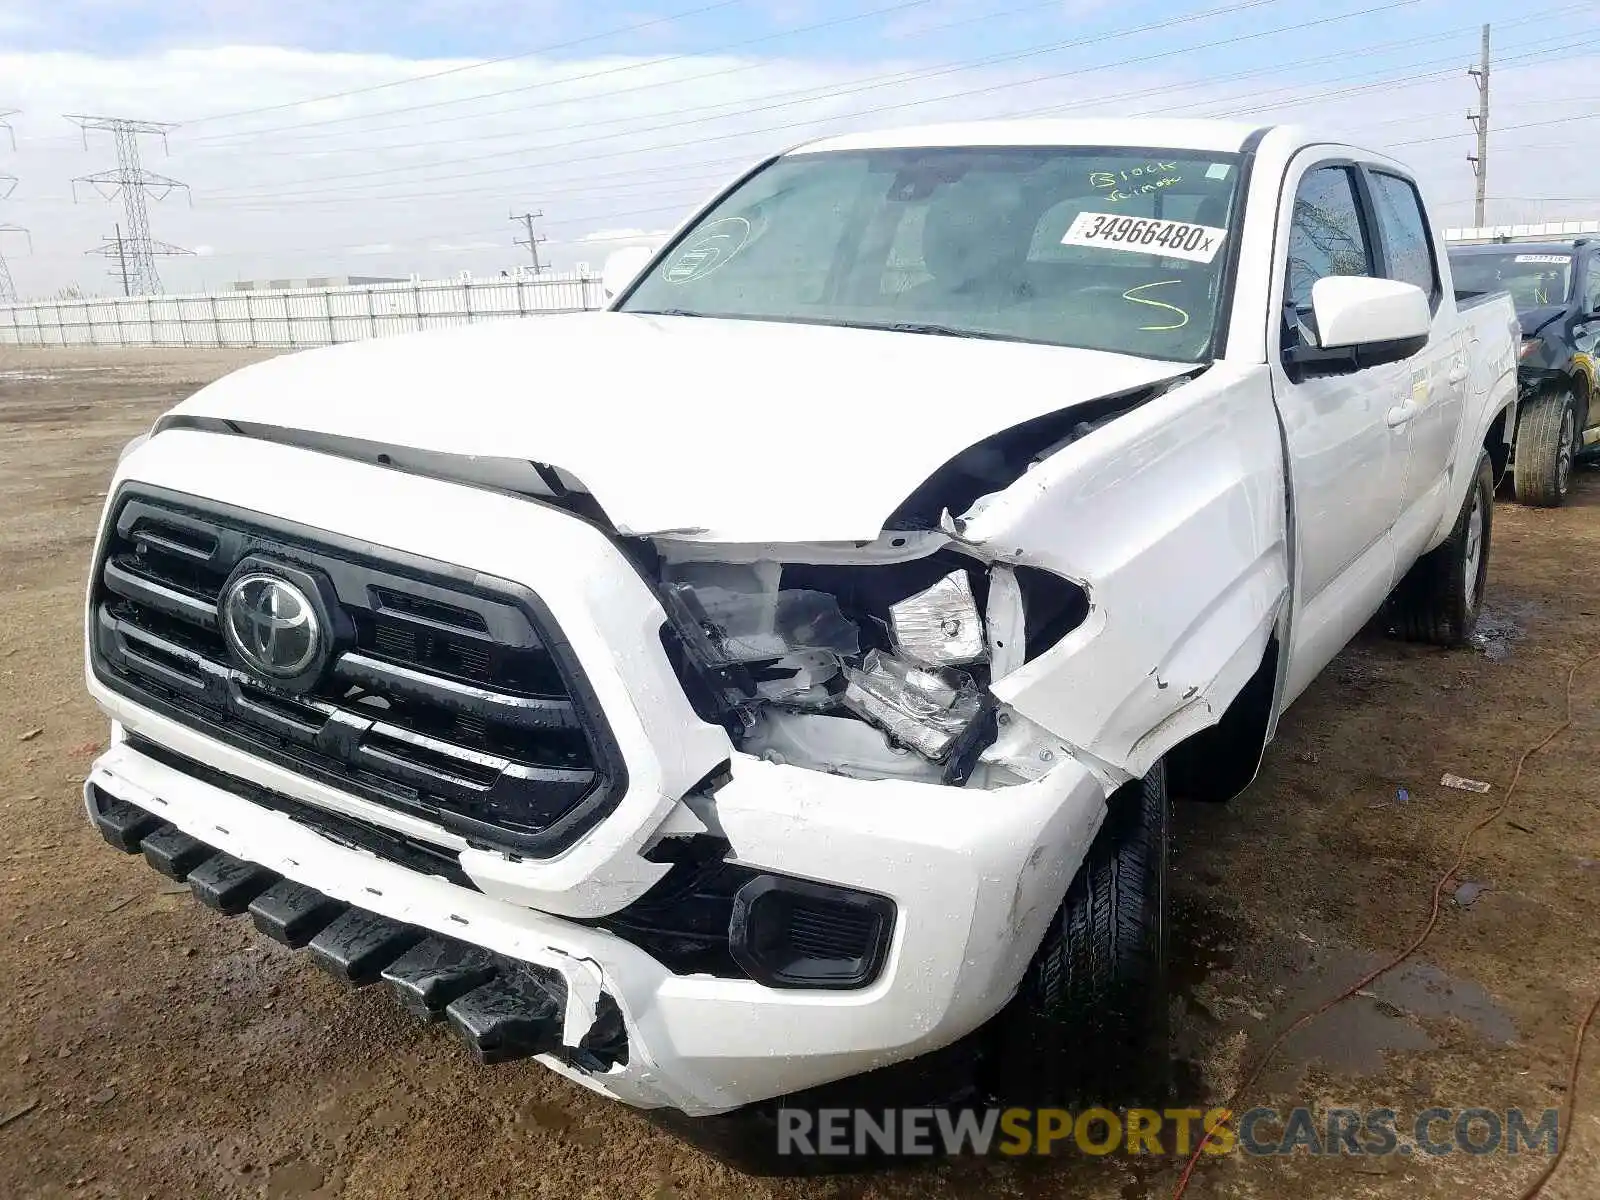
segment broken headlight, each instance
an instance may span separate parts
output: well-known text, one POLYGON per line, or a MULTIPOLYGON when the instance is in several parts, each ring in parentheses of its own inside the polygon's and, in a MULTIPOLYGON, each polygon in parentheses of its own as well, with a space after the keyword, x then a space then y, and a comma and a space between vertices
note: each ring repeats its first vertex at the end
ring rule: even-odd
POLYGON ((899 655, 925 667, 938 668, 986 661, 988 654, 983 627, 966 571, 956 570, 921 592, 890 606, 890 627, 895 647, 899 655))
POLYGON ((861 669, 846 668, 845 705, 888 732, 892 737, 934 761, 942 760, 981 712, 980 696, 973 679, 959 672, 927 669, 875 650, 868 653, 861 669))
MULTIPOLYGON (((957 569, 909 596, 882 577, 858 590, 848 568, 823 582, 826 589, 781 586, 788 576, 806 580, 806 574, 766 561, 750 564, 679 563, 669 567, 663 598, 683 646, 700 667, 700 677, 716 695, 717 718, 736 736, 755 727, 764 708, 814 714, 845 710, 933 762, 944 762, 968 733, 977 731, 984 704, 977 681, 955 667, 988 661, 989 654, 983 622, 966 572, 957 569)), ((910 586, 926 582, 923 573, 910 586)))

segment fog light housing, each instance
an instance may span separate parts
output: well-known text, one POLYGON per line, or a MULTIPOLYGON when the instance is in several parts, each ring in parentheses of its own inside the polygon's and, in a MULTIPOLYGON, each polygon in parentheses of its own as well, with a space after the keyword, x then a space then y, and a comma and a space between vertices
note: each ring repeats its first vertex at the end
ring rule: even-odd
POLYGON ((922 666, 937 668, 982 662, 988 658, 983 626, 973 595, 969 578, 964 571, 956 570, 923 591, 890 606, 890 624, 895 647, 900 655, 922 666))
POLYGON ((772 875, 761 875, 744 885, 735 896, 729 927, 729 947, 734 958, 755 981, 777 988, 853 989, 864 986, 877 976, 886 957, 895 918, 895 903, 886 897, 835 886, 772 875))

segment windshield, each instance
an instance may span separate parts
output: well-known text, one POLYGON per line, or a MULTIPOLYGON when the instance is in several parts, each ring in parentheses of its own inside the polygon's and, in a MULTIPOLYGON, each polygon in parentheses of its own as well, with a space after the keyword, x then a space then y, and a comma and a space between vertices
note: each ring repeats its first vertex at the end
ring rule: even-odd
POLYGON ((1235 223, 1236 156, 1146 149, 958 148, 798 154, 779 159, 738 186, 670 247, 619 306, 624 311, 831 324, 1059 344, 1186 362, 1206 358, 1217 319, 1225 244, 1235 223))
POLYGON ((1565 303, 1569 298, 1573 274, 1572 254, 1507 250, 1493 253, 1463 253, 1450 256, 1456 294, 1463 297, 1499 291, 1510 291, 1518 312, 1565 303))

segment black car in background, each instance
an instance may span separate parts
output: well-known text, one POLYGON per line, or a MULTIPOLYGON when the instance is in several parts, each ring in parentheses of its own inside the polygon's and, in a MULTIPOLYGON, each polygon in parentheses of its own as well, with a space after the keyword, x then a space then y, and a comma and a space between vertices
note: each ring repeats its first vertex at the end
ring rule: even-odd
POLYGON ((1514 299, 1522 331, 1519 362, 1520 400, 1513 461, 1513 482, 1518 502, 1551 507, 1565 502, 1574 460, 1600 449, 1600 262, 1600 238, 1562 242, 1463 245, 1450 247, 1449 254, 1458 299, 1498 291, 1509 291, 1514 299))

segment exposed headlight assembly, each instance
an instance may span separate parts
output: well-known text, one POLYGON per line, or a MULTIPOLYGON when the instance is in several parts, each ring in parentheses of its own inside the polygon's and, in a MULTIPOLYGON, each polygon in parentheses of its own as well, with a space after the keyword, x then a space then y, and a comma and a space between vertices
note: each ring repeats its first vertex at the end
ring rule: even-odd
POLYGON ((942 761, 981 712, 980 694, 973 680, 960 672, 925 669, 874 649, 868 653, 861 669, 846 668, 845 705, 888 732, 892 737, 934 761, 942 761))
POLYGON ((890 629, 898 655, 923 666, 937 668, 983 662, 989 657, 983 627, 966 572, 957 570, 926 589, 890 607, 890 629))
POLYGON ((957 569, 904 600, 851 610, 853 615, 887 631, 887 648, 867 648, 862 625, 841 609, 839 599, 825 591, 781 587, 784 571, 777 564, 731 565, 703 563, 677 567, 662 596, 684 646, 700 664, 735 733, 739 723, 750 729, 763 706, 819 714, 842 707, 934 763, 962 761, 957 749, 977 728, 986 706, 974 677, 956 668, 990 660, 984 625, 967 572, 957 569))

